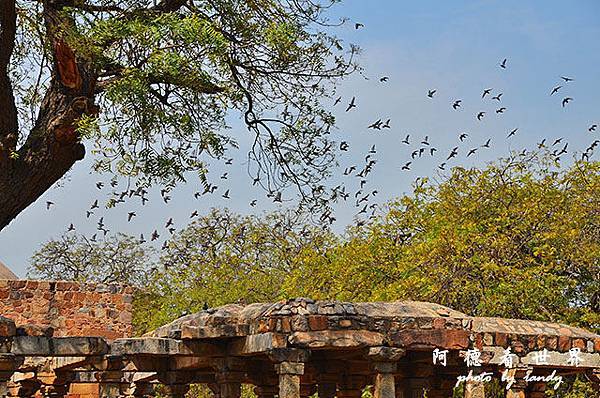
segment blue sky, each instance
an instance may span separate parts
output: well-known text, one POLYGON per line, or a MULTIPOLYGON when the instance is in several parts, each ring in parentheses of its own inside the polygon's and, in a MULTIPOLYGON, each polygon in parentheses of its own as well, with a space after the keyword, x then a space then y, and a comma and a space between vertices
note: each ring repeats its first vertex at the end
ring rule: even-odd
MULTIPOLYGON (((348 113, 336 108, 339 129, 334 132, 336 141, 349 141, 352 150, 339 156, 340 170, 331 182, 345 180, 352 193, 358 182, 357 178, 340 176, 345 166, 362 163, 371 145, 376 144, 378 162, 366 189, 379 189, 379 203, 409 191, 411 182, 418 176, 436 176, 438 165, 453 146, 458 145, 458 135, 464 131, 470 135, 461 146, 459 158, 454 164, 479 165, 523 148, 531 148, 544 137, 551 141, 560 137, 569 142, 569 149, 581 151, 595 139, 600 138, 600 133, 588 133, 587 129, 592 123, 600 124, 600 40, 600 2, 596 1, 386 1, 350 0, 336 6, 332 16, 345 16, 366 26, 355 31, 353 23, 336 31, 337 35, 362 47, 361 64, 369 81, 357 75, 343 82, 339 90, 345 101, 356 95, 358 108, 348 113), (407 146, 400 143, 407 133, 417 142, 427 135, 440 154, 415 161, 409 172, 400 169, 417 145, 407 146), (392 129, 374 133, 365 127, 379 118, 391 118, 392 129), (576 81, 566 84, 555 96, 548 96, 553 86, 560 84, 560 75, 575 77, 576 81), (494 94, 503 92, 502 103, 480 98, 484 88, 492 88, 494 94), (466 151, 483 143, 490 138, 492 147, 466 159, 466 151), (455 99, 463 99, 461 110, 455 112, 451 106, 455 99), (560 102, 567 94, 575 100, 563 109, 560 102), (506 140, 506 133, 517 126, 520 130, 512 139, 506 140), (426 98, 428 89, 437 89, 434 99, 426 98), (494 111, 504 105, 508 110, 499 117, 494 111), (478 122, 474 116, 481 111, 487 112, 483 120, 478 122), (508 58, 506 70, 497 66, 503 58, 508 58), (384 75, 391 77, 387 83, 379 83, 378 78, 384 75)), ((58 186, 50 190, 0 233, 0 259, 23 277, 30 257, 47 239, 59 237, 72 221, 79 231, 89 235, 95 231, 97 216, 103 215, 110 231, 149 235, 156 228, 161 228, 168 217, 173 217, 179 229, 186 225, 193 210, 204 212, 211 207, 228 207, 242 213, 260 213, 274 207, 262 192, 251 187, 242 160, 227 168, 215 164, 214 174, 217 178, 223 170, 229 171, 232 199, 225 201, 218 194, 195 201, 192 194, 199 187, 192 184, 178 188, 168 206, 162 204, 156 191, 151 194, 152 201, 144 208, 130 206, 100 213, 86 220, 85 211, 95 198, 102 199, 94 185, 96 181, 109 179, 89 173, 89 161, 80 162, 58 186), (133 208, 139 213, 132 223, 126 223, 126 213, 133 208), (46 199, 57 203, 50 212, 45 209, 46 199), (247 203, 255 197, 260 205, 252 209, 247 203)), ((356 210, 352 205, 337 207, 336 231, 351 223, 356 210)), ((240 129, 242 149, 230 155, 244 158, 244 130, 240 129)))

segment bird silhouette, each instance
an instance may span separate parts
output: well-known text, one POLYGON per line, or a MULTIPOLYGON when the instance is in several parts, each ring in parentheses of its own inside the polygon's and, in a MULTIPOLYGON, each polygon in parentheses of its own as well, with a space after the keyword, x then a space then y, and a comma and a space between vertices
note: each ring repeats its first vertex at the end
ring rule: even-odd
POLYGON ((462 133, 459 135, 459 139, 461 142, 468 137, 468 134, 466 133, 462 133))
POLYGON ((499 65, 501 68, 506 69, 507 59, 505 59, 507 58, 503 59, 501 63, 499 65))
POLYGON ((559 91, 562 87, 560 84, 559 86, 557 86, 552 89, 550 94, 551 96, 559 91))
POLYGON ((342 98, 340 95, 335 101, 333 105, 334 106, 335 106, 341 102, 342 98))
POLYGON ((155 241, 155 240, 159 239, 160 236, 157 230, 155 229, 152 233, 151 237, 151 241, 155 241))
POLYGON ((588 128, 588 132, 594 132, 596 130, 597 126, 597 124, 593 124, 588 128))
POLYGON ((364 24, 362 23, 355 23, 355 25, 354 25, 356 30, 357 30, 364 27, 364 24))
POLYGON ((381 82, 387 82, 389 79, 389 77, 387 76, 383 76, 378 80, 381 82))
POLYGON ((405 144, 410 145, 409 139, 410 135, 409 133, 401 142, 405 144))
POLYGON ((347 151, 349 147, 349 145, 346 141, 342 141, 340 144, 339 149, 342 151, 347 151))
POLYGON ((507 108, 506 107, 502 107, 498 109, 495 112, 498 114, 500 114, 505 112, 507 108))
POLYGON ((492 96, 493 101, 494 100, 501 101, 501 96, 502 98, 503 93, 499 93, 498 95, 494 96, 492 96))
POLYGON ((484 89, 482 95, 482 99, 487 95, 489 95, 491 93, 492 89, 490 88, 488 89, 484 89))
POLYGON ((481 111, 476 115, 478 116, 476 116, 478 120, 481 120, 484 116, 486 112, 482 111, 481 111))
POLYGON ((54 205, 54 202, 50 201, 46 201, 46 208, 48 211, 51 207, 52 206, 54 205))
POLYGON ((226 199, 230 199, 229 193, 230 191, 228 188, 222 196, 222 197, 226 199))
POLYGON ((132 218, 136 216, 136 213, 132 211, 133 212, 128 212, 128 216, 127 220, 129 223, 132 219, 132 218))
POLYGON ((426 95, 430 98, 434 98, 433 97, 437 91, 438 90, 433 89, 432 90, 428 90, 428 94, 426 95))
POLYGON ((401 169, 404 170, 410 170, 410 166, 412 162, 408 162, 404 165, 403 165, 401 169))
POLYGON ((511 138, 510 137, 515 135, 519 128, 514 128, 516 129, 511 130, 507 136, 507 138, 511 138))
POLYGON ((485 148, 490 148, 490 145, 491 139, 489 139, 485 142, 486 143, 481 146, 485 148))
POLYGON ((347 112, 351 110, 351 109, 356 107, 355 101, 355 97, 353 96, 345 111, 347 112))
POLYGON ((569 83, 568 82, 574 81, 574 79, 569 77, 561 76, 561 80, 562 78, 565 82, 569 83))
POLYGON ((562 107, 565 107, 569 102, 573 100, 573 98, 569 97, 565 97, 562 101, 562 107))
POLYGON ((462 100, 455 100, 453 104, 452 105, 453 109, 456 110, 461 107, 461 104, 462 100))
POLYGON ((467 158, 468 157, 472 155, 476 153, 474 152, 476 152, 478 148, 472 148, 472 150, 471 148, 467 154, 467 158))
POLYGON ((458 154, 458 147, 454 147, 451 151, 449 155, 446 160, 450 160, 452 158, 457 156, 458 154))

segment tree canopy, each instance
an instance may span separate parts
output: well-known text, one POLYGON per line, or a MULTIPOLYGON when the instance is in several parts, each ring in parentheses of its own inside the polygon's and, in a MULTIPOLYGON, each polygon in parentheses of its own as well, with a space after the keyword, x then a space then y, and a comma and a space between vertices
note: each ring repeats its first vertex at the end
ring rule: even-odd
MULTIPOLYGON (((248 302, 265 301, 301 296, 323 299, 363 301, 421 300, 437 302, 475 316, 494 316, 557 321, 600 331, 600 162, 577 162, 567 169, 559 168, 545 155, 515 155, 479 169, 454 168, 450 176, 439 181, 418 180, 412 193, 394 200, 372 223, 352 228, 342 235, 308 224, 295 212, 273 213, 263 217, 235 215, 227 211, 215 210, 174 235, 157 260, 158 267, 148 286, 139 296, 138 327, 144 332, 184 314, 201 310, 204 305, 215 306, 238 301, 248 302)), ((47 246, 34 257, 34 266, 60 262, 52 257, 52 245, 47 246)), ((61 271, 46 268, 45 275, 61 278, 61 271)), ((80 249, 76 244, 71 250, 77 260, 84 261, 79 254, 80 249)))
POLYGON ((335 82, 357 69, 354 60, 357 49, 330 34, 327 10, 335 1, 327 2, 274 0, 154 1, 106 0, 99 1, 47 0, 42 1, 6 0, 0 7, 0 109, 0 204, 0 230, 66 173, 85 154, 84 139, 92 143, 96 169, 126 176, 141 186, 158 183, 170 186, 185 179, 189 172, 197 173, 206 185, 207 158, 222 158, 227 149, 235 147, 241 135, 229 129, 228 116, 236 110, 251 134, 253 144, 249 154, 251 175, 271 194, 291 185, 298 189, 304 202, 314 206, 324 205, 327 193, 320 185, 334 159, 333 145, 327 137, 335 118, 320 105, 320 100, 331 93, 335 82))

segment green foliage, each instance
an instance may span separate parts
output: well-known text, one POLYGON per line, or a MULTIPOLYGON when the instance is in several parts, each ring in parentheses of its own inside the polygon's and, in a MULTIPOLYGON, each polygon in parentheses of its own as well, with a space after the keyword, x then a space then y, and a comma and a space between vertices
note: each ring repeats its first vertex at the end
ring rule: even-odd
POLYGON ((78 236, 74 234, 65 234, 60 239, 47 241, 32 257, 28 272, 28 277, 45 280, 69 280, 81 282, 94 282, 127 284, 140 287, 145 286, 148 280, 150 267, 149 260, 152 256, 154 249, 142 245, 133 237, 122 234, 99 241, 92 241, 83 236, 78 236))
MULTIPOLYGON (((160 257, 161 270, 154 273, 136 299, 134 320, 138 332, 143 333, 185 314, 232 302, 261 302, 301 296, 323 299, 363 301, 420 300, 437 302, 472 315, 508 317, 556 321, 600 331, 600 162, 575 162, 568 170, 549 164, 545 156, 533 154, 501 160, 482 169, 455 168, 449 177, 437 183, 424 180, 414 186, 413 193, 392 201, 378 219, 368 225, 350 228, 344 237, 327 230, 310 226, 296 213, 273 213, 263 217, 234 215, 227 211, 214 210, 174 235, 160 257)), ((42 275, 71 275, 67 264, 56 270, 54 257, 39 253, 34 256, 34 265, 42 275)), ((591 397, 587 383, 573 379, 555 397, 591 397)), ((76 242, 66 241, 63 250, 79 250, 76 242)), ((50 251, 56 243, 50 242, 41 252, 50 251)), ((74 261, 85 263, 87 259, 78 255, 74 261)), ((117 245, 117 239, 106 245, 117 245)))
POLYGON ((476 316, 496 316, 559 321, 598 330, 600 322, 600 164, 577 162, 568 170, 554 170, 541 158, 525 158, 515 157, 489 166, 482 170, 456 168, 448 179, 438 184, 431 184, 426 181, 415 187, 413 195, 403 197, 391 203, 380 219, 364 228, 352 230, 346 242, 320 253, 304 252, 284 286, 286 294, 350 300, 386 300, 407 299, 437 302, 476 316))

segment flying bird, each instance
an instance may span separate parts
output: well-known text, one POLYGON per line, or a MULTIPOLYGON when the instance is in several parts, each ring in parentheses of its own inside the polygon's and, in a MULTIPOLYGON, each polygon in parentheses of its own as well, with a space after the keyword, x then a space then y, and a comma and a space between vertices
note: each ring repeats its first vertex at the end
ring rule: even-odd
POLYGON ((561 80, 562 78, 565 82, 569 82, 574 81, 574 79, 569 77, 561 76, 561 80))
POLYGON ((480 120, 483 118, 486 112, 482 111, 477 114, 477 119, 480 120))
POLYGON ((434 89, 430 90, 428 90, 428 94, 426 95, 430 98, 433 98, 434 94, 438 91, 434 89))
POLYGON ((507 59, 505 59, 507 58, 503 59, 499 66, 504 69, 506 69, 507 59))
POLYGON ((464 139, 468 137, 468 134, 466 133, 462 133, 459 135, 459 139, 461 142, 465 140, 464 139))
POLYGON ((46 209, 49 210, 52 205, 53 207, 54 203, 55 202, 47 201, 46 201, 46 209))
POLYGON ((355 29, 357 30, 364 27, 364 24, 360 23, 355 23, 355 29))
POLYGON ((409 139, 410 135, 409 133, 405 138, 405 139, 400 142, 407 144, 408 145, 410 145, 409 139))
POLYGON ((229 192, 231 190, 227 189, 223 195, 221 196, 226 199, 230 199, 229 192))
POLYGON ((454 102, 452 106, 454 110, 458 110, 456 109, 460 108, 462 100, 458 100, 454 101, 454 102))
POLYGON ((564 106, 569 103, 569 102, 573 100, 573 98, 569 97, 565 97, 562 101, 562 107, 566 107, 564 106))
POLYGON ((491 88, 487 89, 484 89, 483 93, 482 94, 482 98, 486 97, 485 96, 490 94, 492 90, 491 88))
POLYGON ((507 108, 506 107, 502 107, 498 109, 495 112, 498 114, 500 114, 505 112, 507 108))
POLYGON ((134 212, 130 212, 129 211, 127 220, 129 223, 132 219, 132 218, 136 216, 136 213, 134 212))
POLYGON ((379 81, 382 82, 386 82, 390 79, 389 78, 388 76, 384 76, 380 78, 379 81))
POLYGON ((510 137, 515 135, 518 130, 518 128, 514 128, 516 129, 511 130, 508 135, 507 138, 511 138, 510 137))
POLYGON ((551 96, 559 91, 562 87, 561 85, 554 87, 551 92, 550 94, 551 96))
POLYGON ((403 165, 401 169, 404 170, 410 170, 410 166, 412 162, 408 162, 404 165, 403 165))
POLYGON ((355 102, 355 97, 353 96, 351 100, 346 109, 346 112, 350 111, 351 109, 356 107, 355 102))
POLYGON ((501 96, 502 98, 503 93, 499 93, 498 95, 492 97, 493 100, 501 101, 501 96))
POLYGON ((588 132, 594 132, 596 130, 597 126, 597 124, 595 124, 591 125, 588 129, 588 132))

